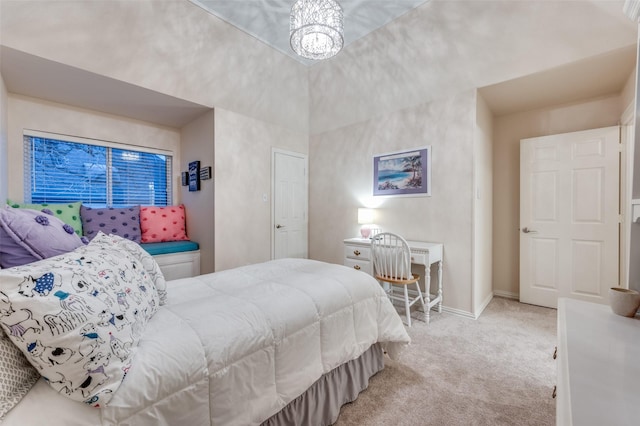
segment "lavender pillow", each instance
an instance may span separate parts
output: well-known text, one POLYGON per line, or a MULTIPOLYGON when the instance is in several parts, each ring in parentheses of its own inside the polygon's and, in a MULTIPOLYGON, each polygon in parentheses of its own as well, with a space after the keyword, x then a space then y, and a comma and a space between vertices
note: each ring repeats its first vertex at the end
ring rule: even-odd
POLYGON ((80 211, 84 235, 90 240, 97 236, 99 231, 101 231, 106 234, 113 234, 133 241, 137 243, 141 243, 140 218, 140 206, 136 206, 121 208, 93 208, 82 205, 80 211))
POLYGON ((5 268, 27 264, 39 260, 26 249, 15 241, 4 229, 1 225, 0 228, 0 267, 5 268))
POLYGON ((63 222, 52 214, 29 209, 14 209, 7 207, 0 209, 0 236, 2 240, 0 247, 0 264, 3 268, 17 266, 35 261, 44 259, 71 251, 83 244, 81 240, 75 233, 73 227, 63 222))

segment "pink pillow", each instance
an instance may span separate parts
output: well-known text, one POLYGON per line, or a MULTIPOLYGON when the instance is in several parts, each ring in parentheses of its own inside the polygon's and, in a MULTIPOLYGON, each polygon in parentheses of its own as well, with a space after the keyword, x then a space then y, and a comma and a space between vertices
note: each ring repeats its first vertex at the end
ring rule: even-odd
POLYGON ((141 206, 140 213, 141 242, 144 243, 189 240, 186 234, 185 215, 184 204, 177 206, 160 207, 156 206, 141 206))

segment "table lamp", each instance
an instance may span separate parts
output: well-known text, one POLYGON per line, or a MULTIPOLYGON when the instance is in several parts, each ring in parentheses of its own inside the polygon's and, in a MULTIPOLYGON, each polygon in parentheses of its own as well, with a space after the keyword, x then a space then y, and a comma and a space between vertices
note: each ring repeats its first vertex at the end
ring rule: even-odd
POLYGON ((374 210, 367 208, 358 208, 358 223, 362 225, 360 231, 362 238, 370 238, 371 230, 373 226, 374 218, 374 210))

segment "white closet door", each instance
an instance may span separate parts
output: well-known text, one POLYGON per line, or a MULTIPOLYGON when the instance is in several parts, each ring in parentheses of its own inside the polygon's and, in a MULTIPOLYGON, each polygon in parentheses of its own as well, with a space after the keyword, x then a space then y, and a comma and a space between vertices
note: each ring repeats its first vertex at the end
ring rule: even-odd
POLYGON ((276 259, 293 257, 298 258, 308 258, 308 196, 307 159, 305 155, 278 150, 274 150, 272 167, 273 171, 273 231, 272 235, 273 245, 272 258, 276 259))
POLYGON ((520 302, 556 308, 558 297, 569 297, 599 303, 608 303, 608 287, 618 286, 619 192, 619 127, 592 130, 521 140, 520 181, 520 302))

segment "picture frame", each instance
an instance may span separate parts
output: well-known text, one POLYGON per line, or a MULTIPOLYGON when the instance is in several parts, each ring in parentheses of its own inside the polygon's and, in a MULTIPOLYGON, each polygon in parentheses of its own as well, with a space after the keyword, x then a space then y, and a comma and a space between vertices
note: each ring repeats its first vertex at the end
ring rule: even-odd
POLYGON ((191 161, 188 166, 189 182, 189 191, 200 191, 200 161, 191 161))
POLYGON ((212 168, 209 166, 205 167, 201 167, 199 172, 200 178, 200 180, 207 180, 211 179, 212 175, 211 172, 212 168))
POLYGON ((431 196, 431 145, 412 149, 376 155, 373 156, 373 196, 397 196, 412 197, 431 196))

